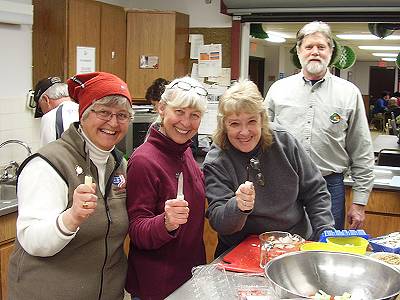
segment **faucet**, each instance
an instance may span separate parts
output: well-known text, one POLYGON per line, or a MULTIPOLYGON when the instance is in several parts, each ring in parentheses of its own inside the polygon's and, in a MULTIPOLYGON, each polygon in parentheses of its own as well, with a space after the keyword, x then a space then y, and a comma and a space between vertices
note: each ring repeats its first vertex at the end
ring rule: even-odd
POLYGON ((14 143, 18 144, 22 146, 27 150, 28 154, 29 157, 32 154, 31 149, 28 145, 28 144, 24 142, 19 140, 15 140, 11 139, 12 140, 8 140, 0 144, 0 149, 4 146, 8 144, 10 144, 14 143))
MULTIPOLYGON (((16 181, 19 165, 16 161, 10 161, 6 166, 4 169, 3 173, 0 177, 0 183, 12 183, 16 181), (10 174, 9 170, 14 170, 10 174)), ((0 144, 0 149, 4 146, 8 144, 16 143, 22 146, 27 150, 28 156, 28 157, 32 154, 31 149, 28 145, 28 144, 19 140, 8 140, 0 144)))

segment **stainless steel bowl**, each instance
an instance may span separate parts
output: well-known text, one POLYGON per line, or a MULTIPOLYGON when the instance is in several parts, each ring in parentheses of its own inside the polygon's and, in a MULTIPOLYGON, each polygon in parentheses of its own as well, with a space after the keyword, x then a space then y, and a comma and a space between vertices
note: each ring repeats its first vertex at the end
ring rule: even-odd
POLYGON ((368 257, 353 254, 321 251, 307 251, 290 253, 280 256, 270 261, 265 267, 265 273, 279 298, 309 298, 321 290, 332 296, 342 295, 346 292, 351 293, 353 299, 389 299, 393 298, 400 293, 400 271, 389 265, 368 257))

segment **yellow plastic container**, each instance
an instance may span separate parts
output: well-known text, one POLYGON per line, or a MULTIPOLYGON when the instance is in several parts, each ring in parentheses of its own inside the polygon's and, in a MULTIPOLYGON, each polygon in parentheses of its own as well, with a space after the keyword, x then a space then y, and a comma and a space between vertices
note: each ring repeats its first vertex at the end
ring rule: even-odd
POLYGON ((331 237, 327 238, 327 244, 332 244, 336 246, 334 247, 339 247, 343 250, 340 252, 345 252, 363 255, 365 254, 368 246, 368 240, 365 239, 360 237, 331 237))
POLYGON ((341 252, 345 252, 341 250, 343 248, 334 244, 330 244, 323 242, 306 242, 308 243, 304 243, 300 248, 301 251, 324 251, 341 252))

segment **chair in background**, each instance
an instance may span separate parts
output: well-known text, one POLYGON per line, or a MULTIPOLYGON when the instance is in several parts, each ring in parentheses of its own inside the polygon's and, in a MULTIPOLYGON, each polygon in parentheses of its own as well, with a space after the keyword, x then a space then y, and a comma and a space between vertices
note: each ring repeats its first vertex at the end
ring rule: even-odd
POLYGON ((384 148, 386 149, 381 149, 378 154, 377 163, 377 165, 383 166, 387 166, 400 167, 400 149, 388 149, 384 148))

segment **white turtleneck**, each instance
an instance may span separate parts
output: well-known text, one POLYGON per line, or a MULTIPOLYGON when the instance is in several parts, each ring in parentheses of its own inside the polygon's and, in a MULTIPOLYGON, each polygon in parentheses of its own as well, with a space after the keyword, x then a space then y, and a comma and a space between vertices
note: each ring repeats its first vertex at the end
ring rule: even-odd
MULTIPOLYGON (((35 157, 24 167, 19 177, 17 193, 18 203, 17 236, 20 243, 25 250, 31 255, 45 257, 54 255, 63 249, 74 237, 79 229, 75 232, 69 231, 62 222, 62 214, 66 208, 68 203, 68 187, 64 181, 56 171, 46 161, 39 157, 35 157), (57 222, 60 227, 63 232, 57 228, 57 222), (70 235, 65 235, 64 232, 70 235)), ((84 133, 80 130, 83 138, 86 142, 86 151, 89 151, 89 158, 97 166, 99 182, 97 184, 104 196, 105 184, 104 180, 106 163, 112 149, 105 151, 100 149, 92 143, 84 133)))
POLYGON ((97 168, 98 172, 98 184, 101 192, 104 196, 105 190, 105 170, 107 161, 109 157, 110 153, 114 148, 113 146, 110 150, 103 150, 97 147, 86 135, 80 127, 79 131, 82 135, 86 143, 86 152, 90 154, 89 155, 90 160, 94 163, 97 168))

